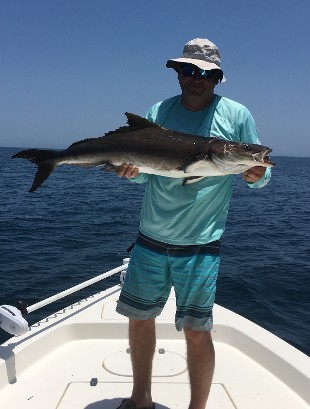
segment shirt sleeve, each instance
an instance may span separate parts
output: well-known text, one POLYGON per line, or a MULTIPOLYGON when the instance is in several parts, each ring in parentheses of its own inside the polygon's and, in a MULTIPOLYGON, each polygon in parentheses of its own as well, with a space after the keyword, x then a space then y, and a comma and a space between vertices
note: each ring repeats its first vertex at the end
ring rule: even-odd
MULTIPOLYGON (((255 122, 251 114, 245 106, 239 118, 239 134, 238 136, 240 141, 253 144, 261 144, 258 134, 255 122)), ((267 185, 271 178, 271 169, 269 166, 265 171, 264 175, 257 181, 253 183, 246 182, 250 188, 261 188, 267 185)))
POLYGON ((135 177, 127 179, 131 182, 136 183, 137 183, 141 184, 147 182, 149 179, 151 175, 149 174, 144 173, 140 173, 135 177))
POLYGON ((252 188, 261 188, 267 185, 269 182, 271 178, 271 167, 267 167, 269 168, 266 168, 265 173, 260 179, 253 183, 246 182, 249 187, 252 188))

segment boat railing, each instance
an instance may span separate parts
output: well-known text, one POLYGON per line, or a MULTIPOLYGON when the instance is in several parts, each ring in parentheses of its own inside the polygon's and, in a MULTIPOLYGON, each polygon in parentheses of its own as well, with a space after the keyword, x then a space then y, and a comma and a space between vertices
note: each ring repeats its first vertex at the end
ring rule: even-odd
POLYGON ((83 282, 68 289, 47 298, 28 307, 5 305, 0 305, 0 328, 12 335, 19 336, 28 331, 28 322, 25 320, 24 315, 31 313, 50 304, 70 295, 99 282, 115 275, 116 274, 121 273, 120 278, 122 284, 123 279, 128 266, 129 258, 125 258, 122 265, 83 282))

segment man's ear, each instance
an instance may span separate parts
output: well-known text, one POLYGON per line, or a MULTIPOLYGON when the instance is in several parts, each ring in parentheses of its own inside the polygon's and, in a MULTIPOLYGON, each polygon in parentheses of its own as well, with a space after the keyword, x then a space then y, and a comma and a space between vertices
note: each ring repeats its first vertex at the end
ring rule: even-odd
POLYGON ((219 70, 217 70, 213 78, 215 84, 216 86, 219 82, 220 84, 223 78, 223 73, 219 70))
POLYGON ((221 80, 221 76, 217 71, 212 78, 213 81, 216 86, 221 80))

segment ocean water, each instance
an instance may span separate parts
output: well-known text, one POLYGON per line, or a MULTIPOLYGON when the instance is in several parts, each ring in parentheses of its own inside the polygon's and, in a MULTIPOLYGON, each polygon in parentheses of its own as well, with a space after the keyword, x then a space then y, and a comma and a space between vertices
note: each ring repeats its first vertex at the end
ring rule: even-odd
MULTIPOLYGON (((35 166, 26 161, 18 159, 11 160, 11 156, 20 149, 0 148, 0 304, 13 304, 22 299, 30 305, 65 289, 122 264, 122 259, 127 256, 127 249, 134 240, 138 230, 140 209, 144 187, 119 178, 112 174, 93 169, 87 170, 68 166, 57 169, 44 185, 34 193, 28 193, 35 171, 35 166)), ((310 158, 274 157, 276 164, 271 182, 263 189, 249 189, 239 176, 235 176, 235 184, 226 231, 223 238, 221 267, 218 282, 216 302, 246 317, 272 332, 309 355, 310 351, 309 329, 310 325, 309 301, 310 275, 310 233, 309 229, 310 211, 310 158)), ((82 297, 116 283, 118 278, 114 277, 105 282, 30 314, 27 321, 33 323, 82 297)), ((9 337, 0 329, 0 343, 9 337)))

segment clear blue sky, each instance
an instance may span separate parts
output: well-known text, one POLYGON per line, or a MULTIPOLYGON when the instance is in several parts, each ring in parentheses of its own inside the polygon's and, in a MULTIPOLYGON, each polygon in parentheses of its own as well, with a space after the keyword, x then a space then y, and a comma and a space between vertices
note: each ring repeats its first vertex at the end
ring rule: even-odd
POLYGON ((242 103, 250 109, 256 121, 262 143, 273 148, 275 155, 310 156, 309 128, 310 116, 310 68, 310 0, 285 1, 275 0, 222 0, 217 2, 204 0, 154 0, 0 0, 0 146, 21 147, 65 148, 74 141, 88 137, 96 137, 125 123, 124 111, 136 113, 144 116, 148 108, 154 103, 180 93, 174 70, 164 68, 167 59, 180 56, 184 43, 196 37, 208 38, 218 46, 222 55, 222 66, 228 82, 217 87, 216 92, 242 103))

